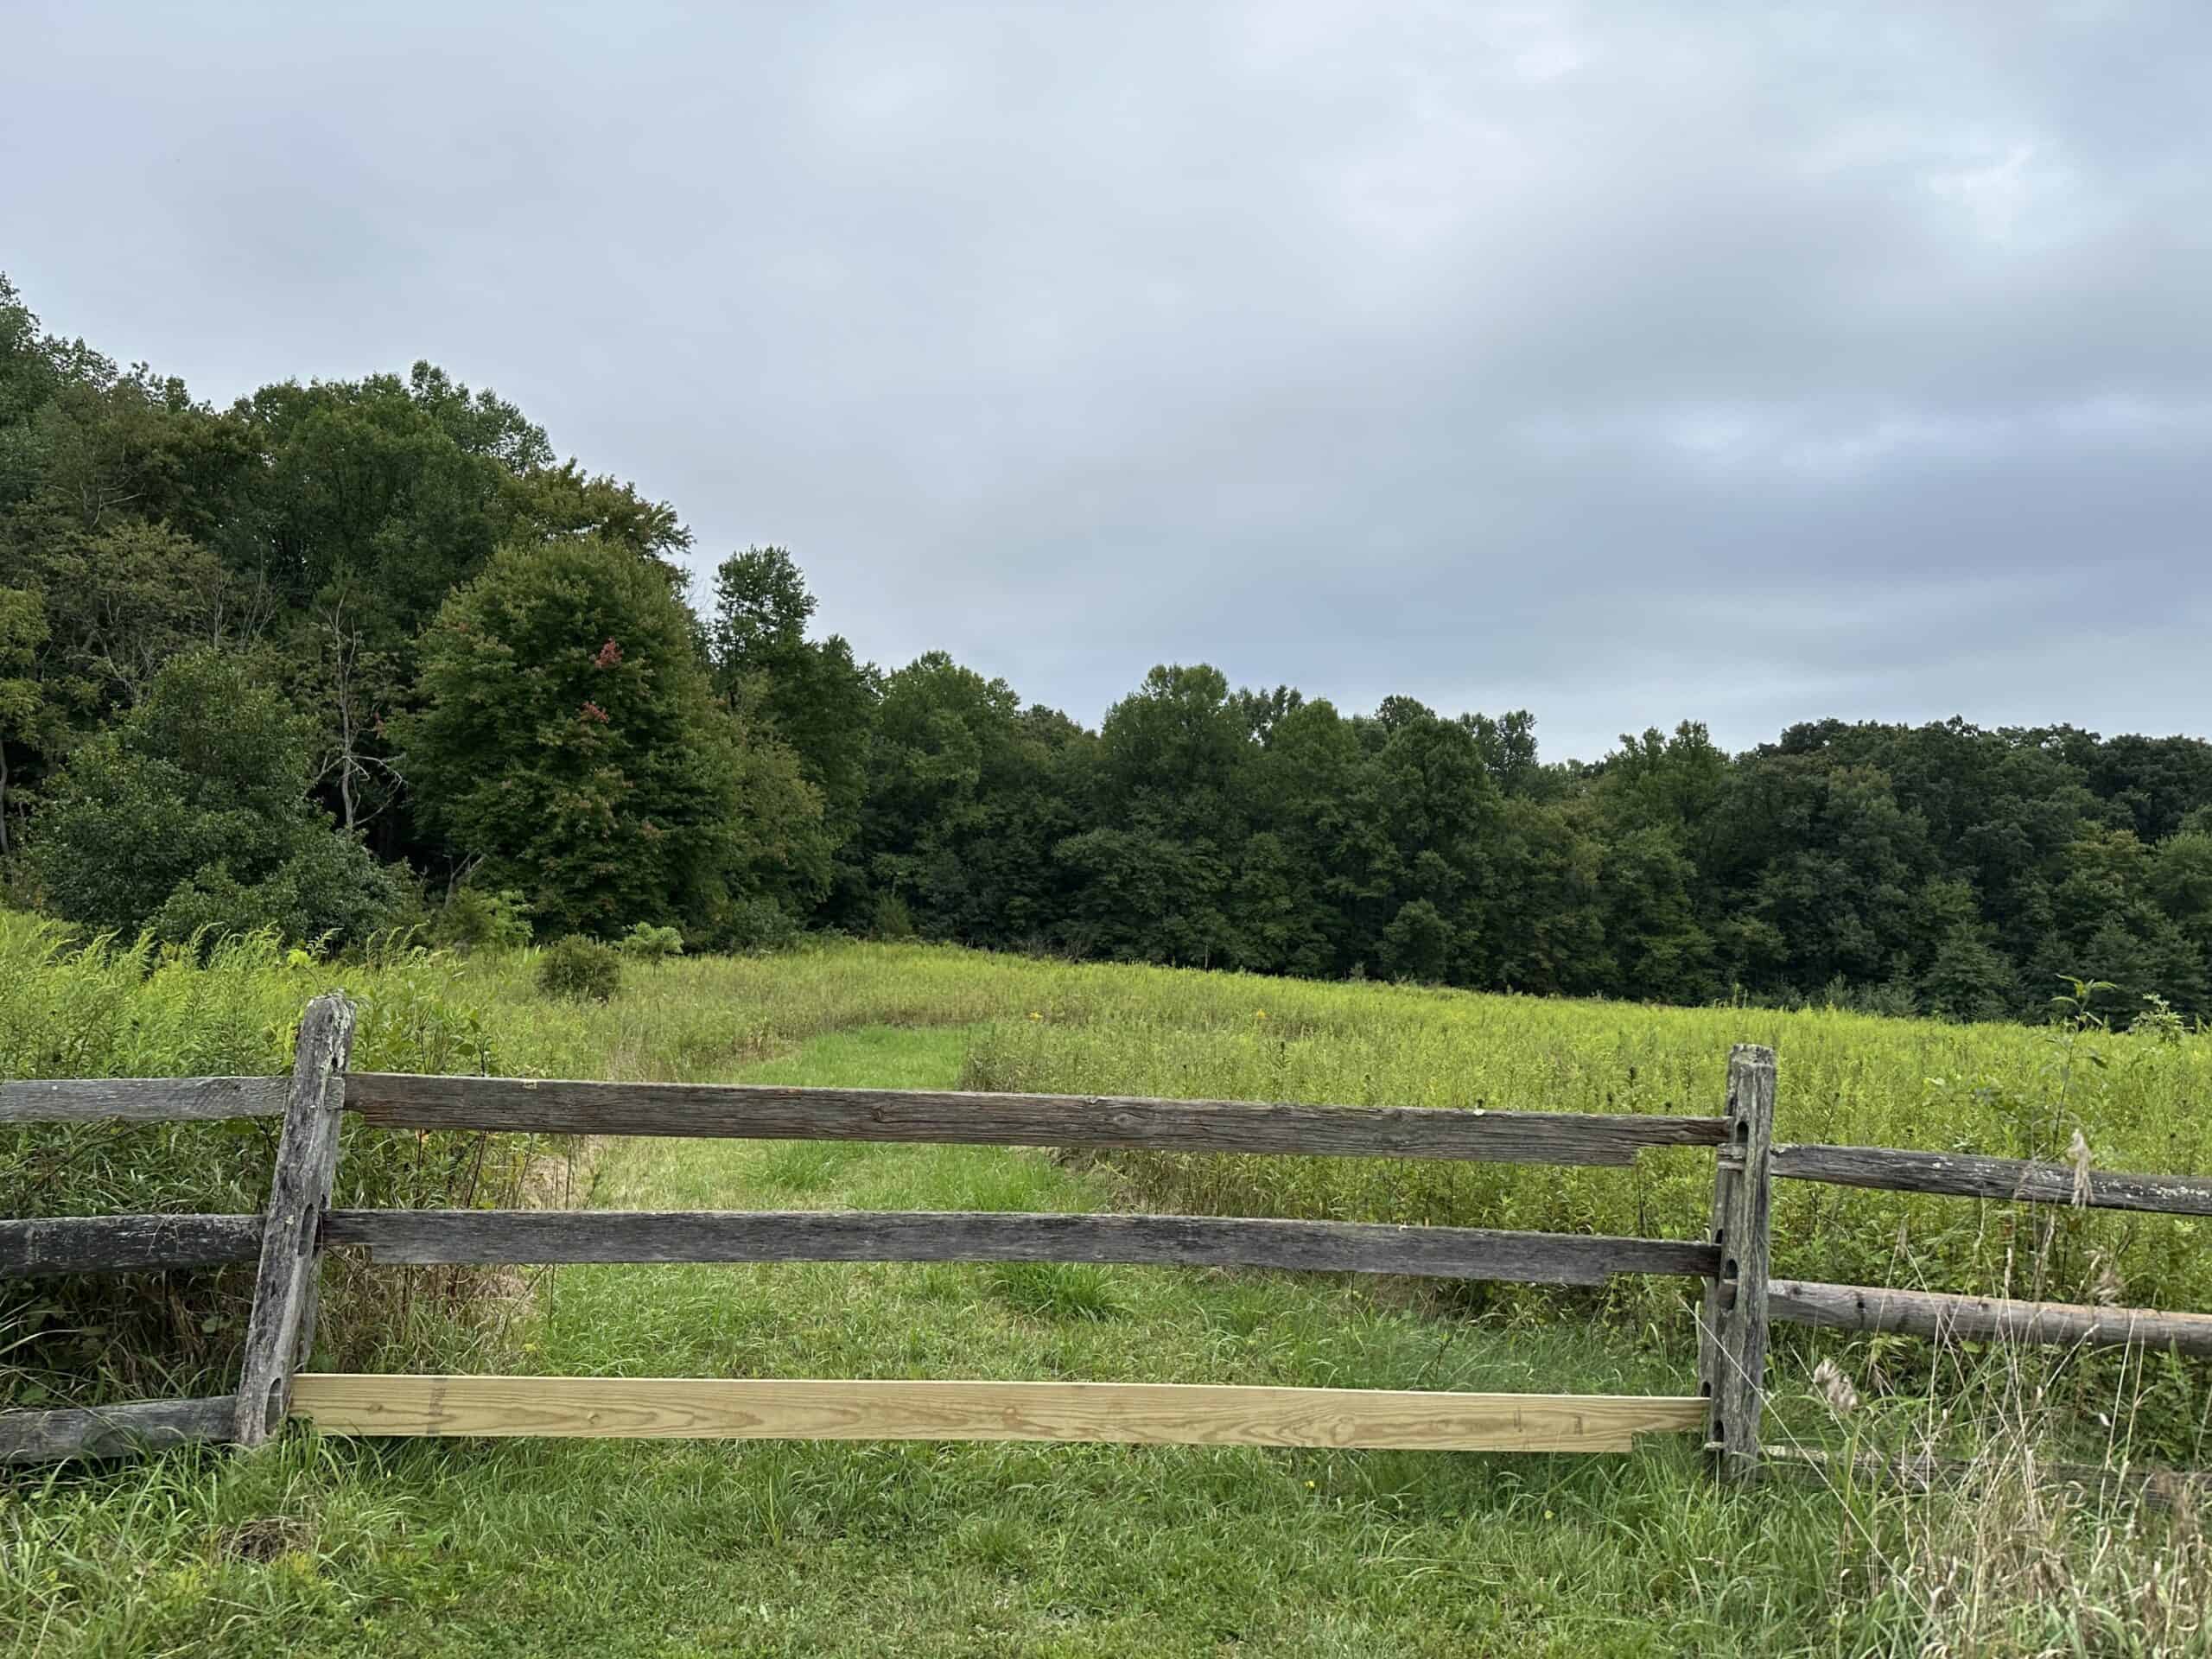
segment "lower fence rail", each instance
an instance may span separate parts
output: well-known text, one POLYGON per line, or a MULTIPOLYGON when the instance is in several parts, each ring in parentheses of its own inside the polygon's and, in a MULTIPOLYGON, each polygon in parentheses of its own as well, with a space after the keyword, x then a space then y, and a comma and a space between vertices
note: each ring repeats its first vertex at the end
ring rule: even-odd
POLYGON ((1708 1403, 1700 1397, 1504 1394, 1085 1382, 631 1378, 302 1373, 295 1377, 290 1411, 325 1433, 373 1435, 1031 1441, 1571 1452, 1627 1452, 1639 1433, 1701 1431, 1708 1403))
POLYGON ((1848 1331, 1904 1333, 1940 1340, 2009 1341, 2062 1346, 2133 1346, 2200 1356, 2212 1355, 2212 1315, 1793 1281, 1777 1280, 1770 1287, 1770 1313, 1776 1321, 1848 1331))
POLYGON ((77 1459, 118 1458, 196 1441, 223 1441, 231 1438, 237 1406, 236 1395, 205 1398, 133 1402, 102 1407, 0 1412, 0 1464, 60 1462, 77 1459))

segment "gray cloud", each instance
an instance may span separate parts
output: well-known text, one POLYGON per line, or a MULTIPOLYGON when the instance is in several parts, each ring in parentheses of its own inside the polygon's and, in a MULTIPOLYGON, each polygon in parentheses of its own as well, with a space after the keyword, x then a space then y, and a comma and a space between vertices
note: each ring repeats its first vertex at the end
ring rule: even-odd
POLYGON ((1549 753, 1595 754, 1622 728, 1703 716, 1733 745, 1822 714, 2212 728, 2202 548, 2212 433, 2212 128, 2201 85, 2212 18, 2196 4, 1974 4, 760 7, 709 16, 657 7, 35 9, 11 19, 0 73, 0 259, 51 324, 175 371, 217 399, 288 374, 353 375, 427 356, 523 404, 563 448, 678 503, 711 558, 755 540, 791 545, 822 595, 823 620, 887 664, 938 645, 1089 720, 1158 659, 1211 658, 1239 681, 1289 681, 1353 707, 1401 690, 1449 709, 1534 707, 1549 753))

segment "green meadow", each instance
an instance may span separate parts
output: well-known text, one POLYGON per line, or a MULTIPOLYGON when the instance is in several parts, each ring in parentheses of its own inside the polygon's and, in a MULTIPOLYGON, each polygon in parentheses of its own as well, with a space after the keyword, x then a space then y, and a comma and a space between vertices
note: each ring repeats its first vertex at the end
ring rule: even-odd
MULTIPOLYGON (((410 1653, 1180 1655, 2141 1654, 2201 1651, 2211 1584, 2194 1514, 2032 1487, 2012 1459, 1937 1497, 1789 1475, 1745 1494, 1718 1489, 1688 1439, 1605 1458, 983 1445, 346 1441, 299 1431, 262 1456, 196 1451, 108 1467, 17 1472, 0 1484, 0 1645, 21 1655, 410 1653)), ((398 947, 334 966, 247 939, 211 957, 68 948, 50 930, 0 921, 0 1077, 274 1071, 307 1000, 339 984, 362 1001, 361 1068, 1615 1111, 1716 1111, 1732 1042, 1777 1047, 1783 1137, 2063 1155, 2078 1131, 2101 1165, 2206 1173, 2212 1047, 2201 1036, 1925 1023, 1824 1011, 1681 1010, 1093 965, 878 944, 638 966, 604 1004, 543 996, 527 952, 458 958, 398 947)), ((364 1268, 334 1261, 318 1366, 624 1375, 1054 1377, 1564 1391, 1690 1392, 1688 1285, 1654 1280, 1576 1296, 1269 1274, 1038 1266, 603 1267, 499 1274, 364 1268)), ((1690 1236, 1702 1224, 1711 1159, 1674 1154, 1629 1172, 1389 1166, 1338 1160, 1058 1156, 1040 1150, 671 1141, 575 1144, 355 1130, 340 1171, 346 1201, 709 1208, 1184 1209, 1690 1236)), ((1775 1440, 1916 1442, 1933 1423, 1971 1450, 2024 1429, 2111 1459, 2193 1456, 2209 1396, 2199 1370, 2152 1363, 1928 1359, 1924 1344, 1786 1334, 1775 1361, 1775 1440), (1862 1396, 1843 1417, 1812 1381, 1825 1358, 1862 1396)), ((2188 1224, 1784 1186, 1777 1196, 1780 1272, 1979 1290, 2024 1280, 2071 1297, 2114 1276, 2143 1305, 2212 1306, 2188 1224)), ((229 1273, 18 1284, 0 1304, 0 1375, 13 1405, 226 1386, 245 1289, 229 1273)), ((255 1207, 270 1147, 266 1125, 0 1133, 9 1213, 255 1207)))

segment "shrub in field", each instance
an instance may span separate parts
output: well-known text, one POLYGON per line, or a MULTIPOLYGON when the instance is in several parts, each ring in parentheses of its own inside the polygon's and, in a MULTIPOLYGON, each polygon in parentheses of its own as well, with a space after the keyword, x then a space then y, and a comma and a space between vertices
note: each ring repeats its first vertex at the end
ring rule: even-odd
POLYGON ((772 899, 752 899, 733 904, 720 932, 726 947, 735 951, 766 951, 787 948, 797 938, 800 929, 791 912, 772 899))
POLYGON ((613 948, 596 941, 573 934, 556 942, 543 951, 536 974, 539 989, 551 995, 580 1000, 608 1001, 620 991, 621 984, 621 959, 613 948))
POLYGON ((649 923, 641 922, 635 925, 617 944, 617 948, 626 957, 648 963, 658 963, 683 954, 683 937, 679 930, 672 926, 656 926, 649 923))
POLYGON ((437 915, 435 932, 442 942, 461 948, 521 949, 532 940, 532 908, 519 891, 510 887, 492 891, 464 886, 454 892, 437 915))

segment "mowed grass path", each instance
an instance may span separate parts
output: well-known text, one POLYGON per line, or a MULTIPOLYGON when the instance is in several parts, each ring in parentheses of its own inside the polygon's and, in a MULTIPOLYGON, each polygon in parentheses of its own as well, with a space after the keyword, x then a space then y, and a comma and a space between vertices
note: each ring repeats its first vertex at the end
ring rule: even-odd
MULTIPOLYGON (((1718 1492, 1686 1440, 1614 1458, 1042 1446, 689 1442, 352 1442, 298 1435, 264 1458, 175 1457, 17 1495, 7 1591, 14 1652, 54 1654, 343 1652, 649 1655, 1646 1655, 1866 1651, 1875 1641, 1837 1579, 1836 1508, 1818 1491, 1718 1492)), ((1622 1392, 1684 1392, 1681 1361, 1573 1322, 1509 1332, 1427 1317, 1355 1283, 1279 1275, 1047 1267, 824 1266, 569 1268, 542 1280, 521 1362, 531 1370, 627 1375, 1058 1377, 1622 1392)), ((592 1202, 602 1207, 1105 1208, 1118 1198, 1109 1175, 1022 1150, 643 1141, 613 1143, 598 1160, 592 1202)), ((797 1055, 743 1075, 818 1084, 951 1085, 969 1039, 963 1029, 873 1028, 815 1038, 797 1055)))

